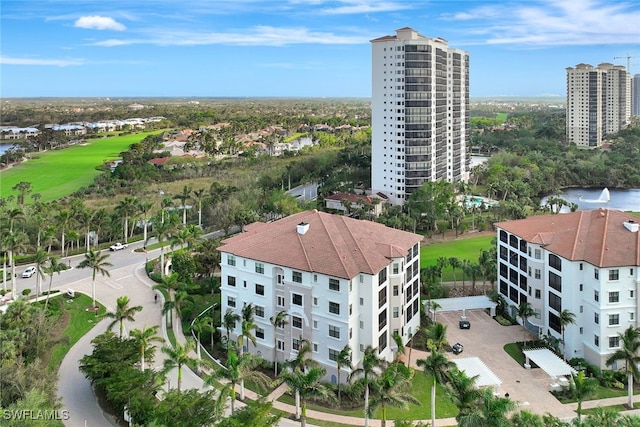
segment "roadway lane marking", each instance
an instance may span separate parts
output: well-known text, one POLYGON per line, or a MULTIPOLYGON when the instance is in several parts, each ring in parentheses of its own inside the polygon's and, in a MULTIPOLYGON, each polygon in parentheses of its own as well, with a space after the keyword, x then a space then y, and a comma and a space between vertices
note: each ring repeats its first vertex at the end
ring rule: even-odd
POLYGON ((129 275, 124 276, 117 279, 114 280, 117 281, 118 281, 132 277, 133 277, 133 274, 129 274, 129 275))

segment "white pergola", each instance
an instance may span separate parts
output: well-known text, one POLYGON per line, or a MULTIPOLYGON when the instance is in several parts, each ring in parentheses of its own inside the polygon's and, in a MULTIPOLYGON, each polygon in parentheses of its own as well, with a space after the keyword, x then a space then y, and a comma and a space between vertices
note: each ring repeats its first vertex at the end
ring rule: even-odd
POLYGON ((476 357, 456 359, 452 360, 457 366, 460 371, 464 371, 468 377, 478 376, 475 382, 475 387, 498 387, 502 382, 486 365, 480 358, 476 357))
MULTIPOLYGON (((462 311, 474 309, 484 309, 489 308, 491 311, 491 315, 494 316, 497 304, 493 302, 485 295, 478 296, 474 296, 451 298, 433 299, 440 307, 436 310, 439 312, 443 312, 462 311)), ((432 313, 432 311, 428 305, 428 300, 424 301, 426 311, 432 313)))
POLYGON ((544 348, 542 349, 532 349, 523 351, 526 359, 525 366, 530 366, 530 361, 532 361, 554 379, 566 376, 570 376, 577 373, 577 371, 554 353, 548 349, 544 348))

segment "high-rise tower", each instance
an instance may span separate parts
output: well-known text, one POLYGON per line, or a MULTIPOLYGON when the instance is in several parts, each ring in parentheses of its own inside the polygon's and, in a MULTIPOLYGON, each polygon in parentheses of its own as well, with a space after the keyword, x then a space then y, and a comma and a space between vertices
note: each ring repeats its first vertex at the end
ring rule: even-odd
POLYGON ((396 30, 396 36, 385 36, 372 40, 372 190, 386 195, 392 204, 402 204, 411 193, 425 182, 440 180, 455 182, 469 179, 469 56, 467 52, 450 47, 445 39, 437 38, 427 38, 411 28, 406 27, 396 30))
POLYGON ((640 117, 640 74, 636 74, 633 76, 632 87, 633 94, 632 97, 633 101, 632 102, 633 105, 632 110, 632 115, 640 117))
POLYGON ((623 66, 618 66, 608 63, 601 63, 596 67, 586 64, 579 64, 574 67, 567 67, 567 107, 566 122, 567 142, 575 144, 580 147, 597 147, 602 144, 605 136, 619 131, 629 123, 631 112, 631 80, 629 74, 623 66))

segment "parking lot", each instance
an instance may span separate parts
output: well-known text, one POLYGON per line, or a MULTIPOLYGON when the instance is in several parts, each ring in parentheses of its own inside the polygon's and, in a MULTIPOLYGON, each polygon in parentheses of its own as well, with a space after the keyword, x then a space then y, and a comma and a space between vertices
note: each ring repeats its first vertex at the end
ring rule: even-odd
MULTIPOLYGON (((519 408, 542 414, 549 412, 561 418, 568 417, 575 415, 570 408, 561 404, 549 391, 552 380, 542 369, 525 369, 521 366, 505 352, 503 348, 505 344, 524 340, 523 328, 519 325, 509 326, 503 326, 498 323, 482 310, 466 310, 465 314, 467 319, 471 324, 470 329, 460 329, 458 324, 463 311, 440 313, 436 313, 436 320, 447 326, 447 339, 451 345, 460 342, 464 347, 463 353, 456 355, 448 351, 447 357, 453 360, 459 358, 478 357, 503 382, 496 390, 502 395, 509 393, 510 398, 519 403, 519 408)), ((411 364, 415 366, 415 360, 426 357, 426 353, 414 351, 411 364)), ((528 339, 534 338, 530 335, 528 339)))

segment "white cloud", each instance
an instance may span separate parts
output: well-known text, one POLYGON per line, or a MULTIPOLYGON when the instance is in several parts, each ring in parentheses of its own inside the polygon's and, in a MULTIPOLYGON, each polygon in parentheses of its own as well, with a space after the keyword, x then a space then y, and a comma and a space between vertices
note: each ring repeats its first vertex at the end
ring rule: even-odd
POLYGON ((409 4, 402 4, 398 2, 390 1, 372 1, 348 0, 343 2, 344 5, 332 8, 321 9, 322 13, 333 15, 356 14, 363 14, 381 12, 391 12, 401 10, 409 9, 413 6, 409 4))
POLYGON ((124 45, 145 44, 164 46, 226 45, 253 46, 284 46, 304 44, 323 44, 327 45, 342 44, 359 44, 366 43, 371 39, 370 34, 356 35, 339 35, 329 32, 315 32, 303 27, 280 28, 269 26, 257 26, 246 30, 237 32, 221 33, 217 32, 211 33, 176 31, 158 31, 148 38, 126 39, 110 39, 93 43, 90 45, 109 47, 124 45))
POLYGON ((613 4, 600 0, 545 0, 539 1, 506 3, 498 7, 482 7, 474 8, 454 14, 445 14, 440 17, 444 20, 463 22, 473 26, 460 30, 470 34, 480 35, 489 44, 513 44, 535 46, 546 46, 638 43, 640 36, 637 25, 640 20, 640 11, 634 9, 632 3, 617 3, 613 4))
POLYGON ((18 65, 41 66, 56 66, 61 67, 83 65, 85 62, 81 59, 51 59, 29 58, 20 58, 0 56, 0 64, 9 65, 18 65))
POLYGON ((84 16, 77 19, 74 25, 75 27, 89 29, 104 30, 123 31, 127 28, 122 24, 109 17, 99 16, 84 16))

